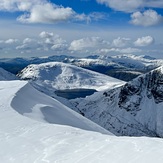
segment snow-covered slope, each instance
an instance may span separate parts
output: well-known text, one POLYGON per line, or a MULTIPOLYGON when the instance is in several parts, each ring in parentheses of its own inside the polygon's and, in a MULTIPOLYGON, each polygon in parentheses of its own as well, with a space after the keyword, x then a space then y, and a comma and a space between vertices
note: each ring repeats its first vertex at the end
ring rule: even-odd
POLYGON ((18 76, 22 79, 29 80, 31 81, 32 85, 33 85, 38 89, 51 96, 55 96, 55 90, 76 89, 88 89, 103 90, 107 88, 114 87, 124 84, 124 82, 114 78, 98 73, 88 70, 71 65, 59 62, 48 62, 50 63, 46 63, 37 65, 30 65, 28 66, 20 72, 18 76))
POLYGON ((26 82, 20 81, 0 81, 0 148, 0 160, 4 163, 38 163, 49 162, 78 163, 89 162, 108 163, 106 162, 123 163, 129 162, 136 163, 154 163, 152 162, 162 163, 163 157, 163 139, 138 138, 122 137, 117 137, 90 131, 89 130, 98 131, 106 133, 106 131, 70 110, 55 100, 37 91, 26 82), (68 125, 79 127, 75 128, 68 125), (88 129, 86 130, 79 129, 79 128, 88 129))
POLYGON ((16 112, 22 115, 38 121, 41 122, 55 124, 63 125, 67 125, 87 130, 95 131, 104 133, 108 133, 105 130, 77 113, 73 111, 56 100, 38 91, 34 88, 27 82, 19 81, 15 80, 17 81, 4 82, 0 81, 0 91, 1 97, 0 101, 1 107, 5 110, 10 112, 14 115, 17 116, 16 112))
POLYGON ((161 67, 137 78, 121 87, 110 90, 103 92, 97 93, 91 96, 84 99, 76 99, 71 101, 73 105, 73 109, 84 115, 88 118, 117 135, 125 135, 138 136, 143 135, 163 137, 163 67, 161 67))
POLYGON ((18 78, 16 76, 5 70, 0 67, 0 81, 11 80, 15 80, 18 78))

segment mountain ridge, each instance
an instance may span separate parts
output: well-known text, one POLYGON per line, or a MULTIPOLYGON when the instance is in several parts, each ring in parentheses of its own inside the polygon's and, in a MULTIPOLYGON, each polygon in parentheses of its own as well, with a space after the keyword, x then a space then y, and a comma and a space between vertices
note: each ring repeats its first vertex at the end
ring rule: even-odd
POLYGON ((116 135, 144 136, 143 130, 144 132, 145 130, 145 135, 152 136, 163 137, 163 130, 161 121, 163 117, 163 110, 162 112, 163 104, 163 96, 162 98, 163 90, 163 67, 160 67, 146 74, 142 75, 123 85, 123 86, 99 93, 97 91, 96 95, 93 95, 84 99, 78 99, 70 100, 73 106, 72 107, 74 110, 82 112, 87 118, 93 121, 114 133, 116 135))
POLYGON ((163 64, 163 60, 162 59, 158 59, 148 56, 138 56, 130 54, 124 55, 126 54, 121 54, 123 55, 110 56, 104 55, 97 56, 97 55, 93 56, 89 56, 84 58, 69 56, 64 55, 60 56, 55 56, 57 55, 46 57, 41 57, 25 58, 5 59, 0 59, 0 66, 9 71, 15 74, 16 74, 20 71, 27 66, 31 64, 39 64, 49 62, 62 62, 71 64, 80 67, 98 72, 102 73, 106 75, 110 76, 126 81, 128 81, 138 76, 139 75, 147 72, 162 65, 163 64))
POLYGON ((7 71, 0 67, 0 81, 10 80, 14 80, 18 79, 15 75, 7 71))

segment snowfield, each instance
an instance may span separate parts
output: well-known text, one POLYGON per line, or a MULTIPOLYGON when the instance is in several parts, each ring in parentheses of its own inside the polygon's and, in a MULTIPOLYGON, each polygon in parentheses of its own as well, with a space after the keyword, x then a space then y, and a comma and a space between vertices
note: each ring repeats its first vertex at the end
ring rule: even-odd
POLYGON ((59 62, 49 62, 47 63, 31 65, 28 66, 20 72, 18 76, 22 79, 32 80, 35 85, 35 86, 39 87, 46 88, 49 90, 57 90, 72 89, 79 88, 100 90, 104 90, 108 88, 118 86, 124 84, 125 82, 93 71, 88 70, 75 66, 72 65, 59 62))
POLYGON ((4 163, 50 163, 54 162, 65 163, 81 163, 85 162, 90 163, 106 163, 110 162, 119 163, 125 163, 129 162, 136 163, 154 163, 152 162, 162 163, 163 157, 162 153, 163 151, 163 140, 155 138, 151 139, 146 137, 139 138, 119 137, 115 137, 105 130, 74 112, 57 101, 39 92, 26 82, 20 81, 1 81, 0 84, 0 145, 0 160, 4 163))
POLYGON ((16 76, 9 72, 0 67, 0 81, 10 80, 14 80, 18 79, 16 76))

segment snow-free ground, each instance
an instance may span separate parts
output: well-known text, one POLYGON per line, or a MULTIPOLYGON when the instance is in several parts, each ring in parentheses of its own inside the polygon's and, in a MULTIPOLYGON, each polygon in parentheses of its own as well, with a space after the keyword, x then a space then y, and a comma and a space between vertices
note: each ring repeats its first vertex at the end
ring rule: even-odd
POLYGON ((117 137, 112 135, 108 132, 97 125, 84 118, 63 105, 57 101, 39 92, 26 82, 22 81, 1 81, 0 84, 0 162, 5 163, 155 163, 153 162, 162 163, 163 157, 163 139, 143 137, 136 138, 126 137, 117 137))

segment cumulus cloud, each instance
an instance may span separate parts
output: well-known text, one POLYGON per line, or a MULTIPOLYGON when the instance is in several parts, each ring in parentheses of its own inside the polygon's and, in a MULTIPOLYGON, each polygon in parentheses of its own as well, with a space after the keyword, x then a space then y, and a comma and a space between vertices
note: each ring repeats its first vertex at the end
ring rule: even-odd
POLYGON ((55 44, 50 48, 53 50, 61 52, 62 51, 66 51, 68 47, 68 45, 66 44, 55 44))
POLYGON ((42 40, 41 39, 40 44, 42 44, 45 49, 49 49, 57 51, 64 51, 66 50, 68 46, 66 40, 62 39, 59 35, 54 35, 54 33, 50 32, 46 32, 44 31, 40 33, 39 36, 42 40))
POLYGON ((12 44, 18 42, 18 39, 9 39, 4 42, 7 44, 12 44))
POLYGON ((106 13, 98 12, 93 12, 89 14, 83 14, 85 13, 80 14, 76 14, 74 17, 74 19, 76 19, 78 21, 86 21, 88 23, 92 22, 90 21, 95 21, 107 19, 108 15, 106 13))
POLYGON ((128 47, 130 48, 120 49, 119 48, 119 52, 122 53, 138 53, 142 51, 141 49, 134 48, 128 47))
POLYGON ((148 46, 154 43, 154 38, 150 36, 146 36, 144 37, 138 38, 134 43, 135 46, 141 46, 139 47, 144 46, 148 46))
POLYGON ((67 41, 63 39, 58 35, 54 35, 54 33, 46 32, 44 31, 39 34, 40 38, 42 38, 45 44, 51 44, 49 45, 60 44, 65 44, 66 42, 67 41))
POLYGON ((26 38, 23 40, 23 44, 25 44, 35 42, 35 40, 30 38, 26 38))
POLYGON ((11 12, 18 11, 24 12, 25 13, 16 19, 19 21, 25 23, 54 23, 60 21, 64 21, 70 19, 74 13, 74 11, 70 8, 65 8, 61 6, 56 5, 46 0, 11 0, 7 1, 5 0, 1 0, 0 3, 0 10, 3 11, 7 11, 11 12))
POLYGON ((10 39, 12 38, 5 40, 0 40, 1 45, 2 43, 7 44, 13 44, 18 42, 20 40, 16 39, 10 39))
POLYGON ((100 49, 96 52, 100 54, 117 53, 124 53, 128 54, 133 53, 138 53, 142 51, 141 49, 129 47, 127 48, 116 48, 104 49, 100 49))
POLYGON ((134 11, 138 8, 141 7, 142 3, 142 0, 98 0, 96 1, 102 4, 104 4, 114 9, 119 11, 130 12, 134 11))
POLYGON ((84 14, 79 14, 75 12, 72 8, 68 7, 65 7, 57 5, 47 0, 2 0, 0 2, 0 11, 14 12, 19 11, 23 14, 16 19, 20 22, 25 23, 55 23, 63 21, 84 21, 89 22, 92 20, 96 20, 103 19, 106 15, 102 13, 94 12, 87 15, 83 13, 84 14))
POLYGON ((55 35, 51 32, 49 32, 43 31, 39 34, 40 38, 51 38, 55 35))
POLYGON ((42 4, 46 2, 43 0, 22 0, 24 1, 20 0, 1 0, 0 3, 0 10, 5 11, 13 12, 14 11, 28 11, 33 7, 31 6, 42 4))
POLYGON ((113 46, 118 47, 124 47, 125 46, 129 43, 131 39, 129 38, 125 38, 117 37, 119 38, 114 39, 112 43, 113 46))
POLYGON ((79 39, 77 40, 73 40, 70 45, 69 50, 76 51, 78 51, 89 48, 96 48, 100 46, 105 46, 109 45, 109 42, 105 41, 102 39, 98 37, 88 37, 86 38, 79 39))
POLYGON ((19 21, 25 23, 53 23, 61 21, 64 21, 68 20, 73 16, 74 12, 71 8, 65 8, 61 6, 51 5, 53 4, 47 3, 46 4, 36 5, 31 9, 30 13, 25 14, 19 17, 18 20, 19 21))
POLYGON ((133 25, 146 26, 151 26, 159 24, 162 22, 163 22, 163 17, 156 12, 157 11, 152 10, 148 10, 142 13, 138 11, 139 12, 135 12, 131 15, 131 19, 130 23, 135 24, 133 25))
POLYGON ((148 7, 162 8, 163 6, 163 1, 161 0, 148 0, 150 1, 146 0, 95 0, 99 3, 107 5, 109 7, 114 9, 114 10, 126 12, 134 12, 139 9, 143 8, 148 7))
POLYGON ((23 44, 18 46, 17 45, 16 50, 27 50, 31 49, 30 45, 29 47, 28 44, 23 44))

